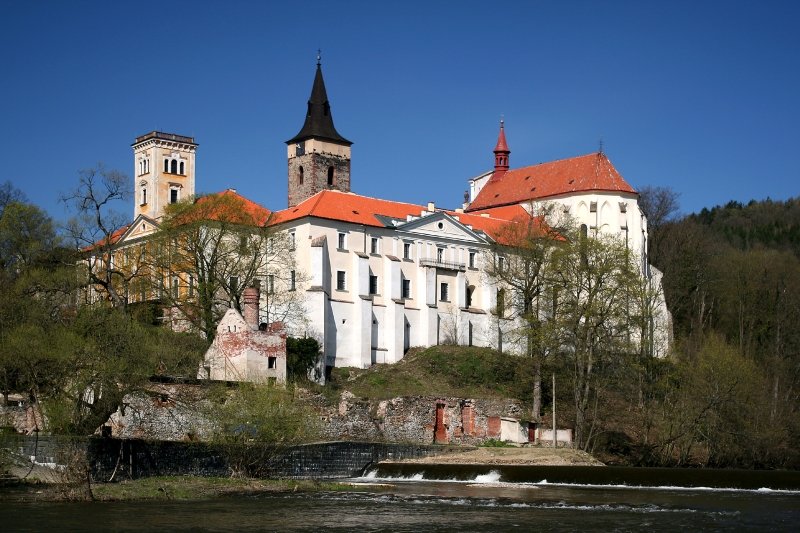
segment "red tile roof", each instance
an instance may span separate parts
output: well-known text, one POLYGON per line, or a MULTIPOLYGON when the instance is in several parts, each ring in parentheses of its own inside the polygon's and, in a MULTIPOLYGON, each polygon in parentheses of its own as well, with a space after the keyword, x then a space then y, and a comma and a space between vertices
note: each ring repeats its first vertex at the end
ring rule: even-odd
POLYGON ((281 211, 275 212, 274 223, 282 223, 308 216, 371 226, 384 227, 384 223, 374 216, 379 215, 400 219, 404 219, 409 215, 419 216, 424 208, 417 205, 378 199, 332 190, 325 190, 318 193, 297 205, 281 211))
MULTIPOLYGON (((384 222, 378 219, 375 214, 396 219, 406 219, 409 215, 417 217, 427 208, 423 206, 373 198, 332 190, 324 190, 296 206, 275 213, 270 224, 280 224, 310 216, 325 219, 377 227, 385 227, 384 222)), ((495 238, 508 223, 518 217, 528 217, 527 212, 521 206, 516 205, 495 209, 490 209, 480 213, 460 213, 450 210, 441 211, 458 218, 460 222, 495 238)))
POLYGON ((555 196, 567 193, 595 191, 606 191, 632 193, 637 193, 622 177, 604 153, 593 153, 587 155, 510 170, 504 173, 492 176, 469 207, 468 211, 480 211, 500 206, 506 206, 555 196))

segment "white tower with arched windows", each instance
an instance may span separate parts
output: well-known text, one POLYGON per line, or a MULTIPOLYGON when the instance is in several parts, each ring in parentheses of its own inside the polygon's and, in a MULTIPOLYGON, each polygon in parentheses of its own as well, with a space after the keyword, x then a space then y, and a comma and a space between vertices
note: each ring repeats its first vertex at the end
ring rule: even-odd
POLYGON ((134 152, 134 190, 135 194, 134 211, 134 219, 141 214, 155 220, 162 218, 166 205, 191 196, 195 194, 195 157, 197 145, 192 137, 153 131, 135 139, 132 145, 134 152))

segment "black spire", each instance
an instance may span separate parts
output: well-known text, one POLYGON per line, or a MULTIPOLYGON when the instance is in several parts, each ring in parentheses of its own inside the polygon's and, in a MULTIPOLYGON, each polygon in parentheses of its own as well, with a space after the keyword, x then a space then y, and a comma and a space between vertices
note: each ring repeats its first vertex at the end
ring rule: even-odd
POLYGON ((320 61, 318 56, 316 72, 304 125, 298 134, 285 143, 290 144, 300 142, 312 138, 320 139, 350 146, 352 142, 342 137, 335 129, 323 79, 320 61))

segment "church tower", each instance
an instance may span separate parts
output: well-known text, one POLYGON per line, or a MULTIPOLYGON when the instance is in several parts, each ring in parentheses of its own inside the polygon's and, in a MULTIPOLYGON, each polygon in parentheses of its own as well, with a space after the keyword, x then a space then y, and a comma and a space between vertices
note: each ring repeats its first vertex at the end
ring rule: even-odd
POLYGON ((350 178, 351 142, 340 135, 335 129, 324 83, 319 55, 318 54, 316 72, 304 124, 299 133, 285 143, 288 145, 288 207, 295 206, 323 189, 332 189, 345 192, 350 192, 350 178))
POLYGON ((135 194, 134 211, 134 219, 141 214, 157 221, 163 216, 165 207, 169 204, 195 195, 195 156, 197 145, 192 137, 153 131, 135 139, 132 145, 134 153, 134 190, 135 194))

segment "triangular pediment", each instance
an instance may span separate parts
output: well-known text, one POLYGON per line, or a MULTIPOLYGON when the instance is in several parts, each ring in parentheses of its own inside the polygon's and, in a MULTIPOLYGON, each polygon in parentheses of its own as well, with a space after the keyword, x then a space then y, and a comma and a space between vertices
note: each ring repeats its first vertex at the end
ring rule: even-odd
POLYGON ((158 223, 153 219, 144 215, 140 214, 136 218, 128 227, 117 242, 120 245, 147 237, 156 232, 160 227, 158 223))
POLYGON ((477 243, 486 243, 487 239, 485 235, 460 222, 455 216, 442 212, 437 212, 426 216, 416 217, 409 221, 398 224, 394 227, 399 231, 426 237, 430 239, 456 240, 477 243))

